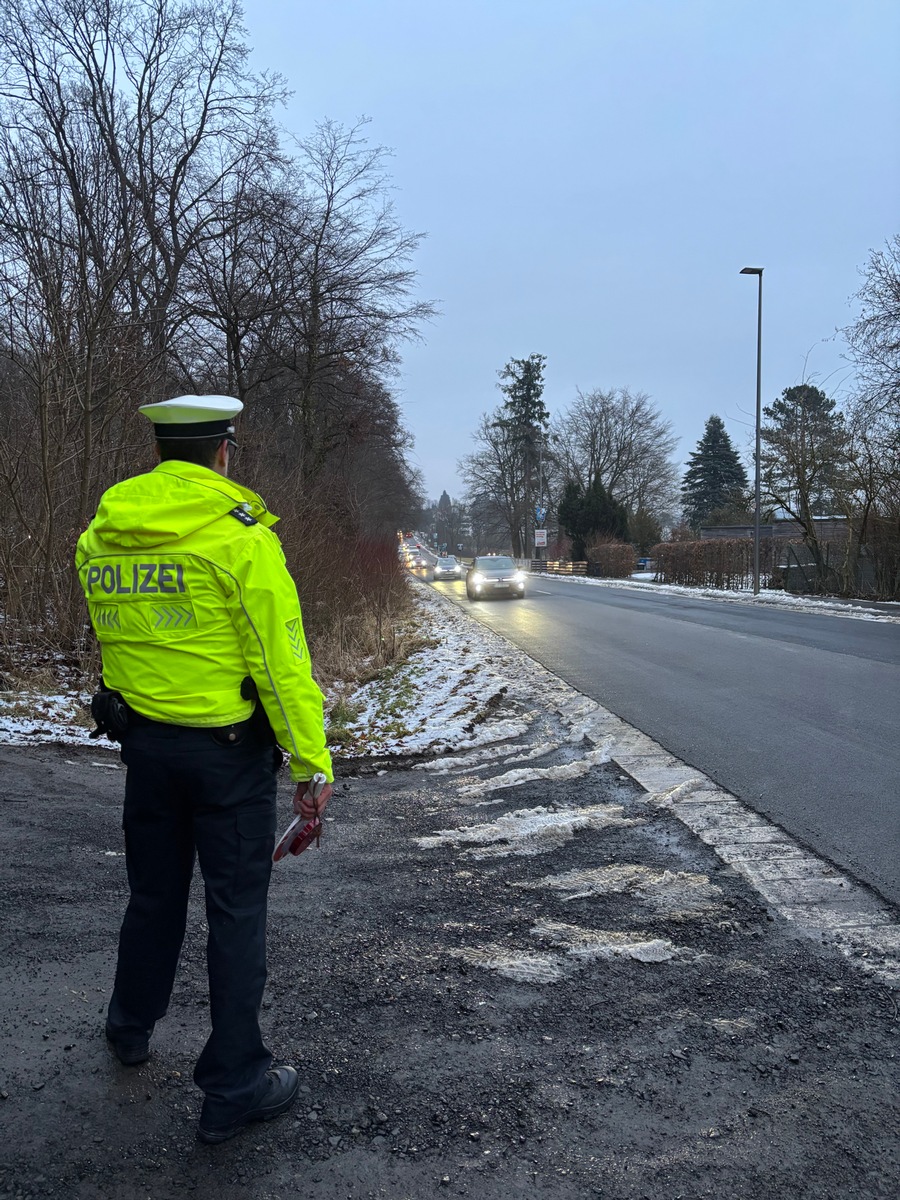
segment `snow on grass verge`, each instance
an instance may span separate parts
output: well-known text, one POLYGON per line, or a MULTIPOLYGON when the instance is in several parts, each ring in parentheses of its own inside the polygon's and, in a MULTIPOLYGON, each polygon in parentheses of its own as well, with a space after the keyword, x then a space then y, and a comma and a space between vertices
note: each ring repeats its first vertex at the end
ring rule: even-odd
POLYGON ((763 589, 755 596, 751 589, 729 590, 686 586, 651 582, 653 574, 645 573, 625 579, 603 579, 583 576, 546 574, 535 572, 533 578, 557 579, 576 585, 613 588, 626 588, 670 595, 704 599, 730 603, 743 603, 787 608, 794 611, 887 623, 900 623, 900 602, 880 601, 877 608, 863 607, 864 602, 843 601, 837 598, 802 596, 771 589, 763 589))
POLYGON ((18 687, 0 692, 0 744, 33 745, 50 742, 71 744, 98 745, 87 736, 94 725, 90 717, 88 693, 74 687, 69 691, 49 690, 23 683, 18 687))
MULTIPOLYGON (((509 669, 510 645, 437 595, 429 586, 414 587, 420 635, 429 648, 415 651, 406 662, 387 669, 377 679, 344 693, 340 702, 356 715, 342 726, 345 739, 341 752, 344 757, 428 754, 437 756, 452 750, 470 750, 523 736, 530 727, 536 712, 533 688, 509 669)), ((456 760, 433 764, 438 769, 460 765, 456 760)))

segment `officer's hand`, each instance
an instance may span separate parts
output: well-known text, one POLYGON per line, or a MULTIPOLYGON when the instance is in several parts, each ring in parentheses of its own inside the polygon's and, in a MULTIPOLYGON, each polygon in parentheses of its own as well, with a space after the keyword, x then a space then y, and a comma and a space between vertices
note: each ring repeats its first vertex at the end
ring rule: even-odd
POLYGON ((301 814, 307 821, 316 816, 322 817, 332 793, 332 785, 326 783, 317 798, 313 798, 309 791, 311 781, 301 781, 297 786, 296 792, 293 801, 293 809, 296 814, 301 814))

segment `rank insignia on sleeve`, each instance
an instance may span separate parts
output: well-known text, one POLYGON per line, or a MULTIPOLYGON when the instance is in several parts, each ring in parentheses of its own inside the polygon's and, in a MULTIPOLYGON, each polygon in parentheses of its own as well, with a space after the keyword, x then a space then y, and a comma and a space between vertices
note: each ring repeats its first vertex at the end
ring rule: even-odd
POLYGON ((229 514, 246 526, 256 525, 258 523, 256 519, 240 505, 229 511, 229 514))

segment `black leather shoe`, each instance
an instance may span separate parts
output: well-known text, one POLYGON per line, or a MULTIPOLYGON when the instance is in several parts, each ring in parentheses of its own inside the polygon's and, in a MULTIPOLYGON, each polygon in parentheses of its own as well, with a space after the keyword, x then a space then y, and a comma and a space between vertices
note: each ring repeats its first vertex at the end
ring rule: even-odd
POLYGON ((202 1116, 198 1131, 199 1141, 211 1144, 219 1143, 229 1139, 239 1132, 242 1127, 252 1122, 271 1120, 286 1111, 295 1100, 299 1089, 299 1075, 293 1067, 284 1066, 268 1070, 249 1109, 226 1126, 204 1126, 202 1116))
POLYGON ((120 1062, 125 1065, 138 1065, 148 1060, 150 1056, 149 1036, 131 1035, 124 1036, 115 1033, 107 1022, 105 1033, 107 1038, 120 1062))

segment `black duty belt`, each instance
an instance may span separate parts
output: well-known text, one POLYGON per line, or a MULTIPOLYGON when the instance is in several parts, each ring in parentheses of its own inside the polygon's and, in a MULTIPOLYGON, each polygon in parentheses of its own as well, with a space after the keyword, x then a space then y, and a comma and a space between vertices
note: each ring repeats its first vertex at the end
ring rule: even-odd
POLYGON ((241 682, 241 699, 256 701, 253 713, 244 720, 220 727, 198 727, 158 721, 145 716, 129 706, 120 693, 106 687, 101 676, 100 689, 91 699, 91 711, 97 727, 89 735, 93 740, 105 734, 110 741, 119 741, 129 728, 154 727, 164 730, 208 733, 219 744, 230 744, 242 741, 247 734, 253 735, 265 744, 276 745, 276 739, 252 679, 248 676, 241 682))
POLYGON ((222 742, 235 742, 242 739, 255 723, 253 717, 221 727, 198 727, 158 721, 147 717, 128 706, 129 727, 154 727, 167 730, 174 730, 198 733, 207 733, 217 741, 222 742))

